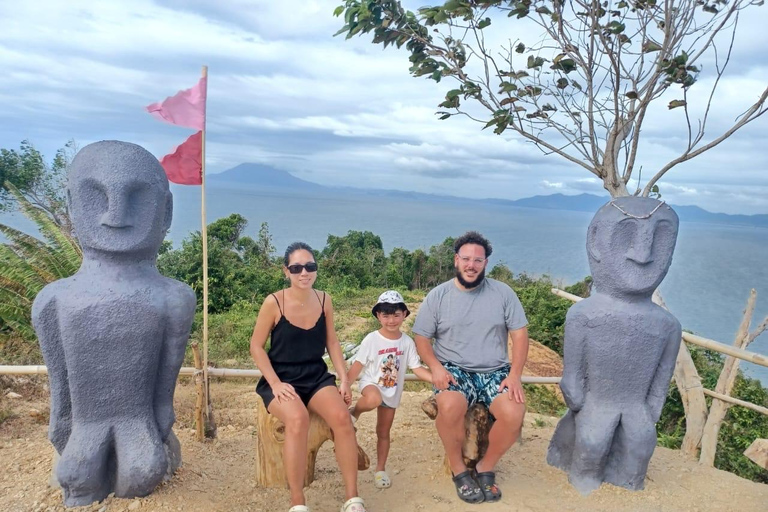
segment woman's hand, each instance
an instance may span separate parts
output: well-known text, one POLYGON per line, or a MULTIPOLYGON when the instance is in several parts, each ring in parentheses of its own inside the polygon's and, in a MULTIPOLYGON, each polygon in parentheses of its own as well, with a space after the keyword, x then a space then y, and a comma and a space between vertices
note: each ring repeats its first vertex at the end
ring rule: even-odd
POLYGON ((350 385, 348 381, 341 381, 338 391, 346 405, 351 405, 352 395, 350 385))
POLYGON ((292 385, 283 382, 279 382, 276 386, 272 386, 272 390, 275 397, 280 404, 280 401, 289 401, 298 398, 298 396, 295 391, 292 385))

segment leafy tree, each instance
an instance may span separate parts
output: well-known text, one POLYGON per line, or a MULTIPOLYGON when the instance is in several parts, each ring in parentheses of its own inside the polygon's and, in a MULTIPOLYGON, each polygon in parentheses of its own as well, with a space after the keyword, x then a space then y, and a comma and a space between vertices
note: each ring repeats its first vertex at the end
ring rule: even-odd
POLYGON ((417 249, 411 256, 411 264, 413 271, 412 277, 409 288, 412 289, 426 289, 425 280, 425 271, 426 263, 428 258, 425 252, 421 249, 417 249))
POLYGON ((350 230, 344 237, 329 235, 325 246, 320 254, 319 263, 323 266, 323 279, 328 279, 330 283, 337 285, 343 282, 345 286, 351 286, 363 288, 371 286, 385 286, 386 261, 381 238, 368 231, 363 232, 350 230))
POLYGON ((31 309, 32 303, 38 292, 48 283, 74 274, 80 266, 82 259, 82 252, 76 241, 60 226, 53 222, 46 212, 31 203, 14 185, 6 183, 7 191, 17 203, 23 214, 35 222, 41 235, 39 239, 4 225, 0 224, 0 231, 9 241, 0 245, 0 332, 9 331, 26 340, 35 340, 35 335, 31 323, 31 309))
POLYGON ((15 187, 28 203, 45 213, 60 227, 67 233, 72 233, 65 196, 66 173, 77 149, 76 143, 71 140, 62 148, 58 150, 52 162, 48 164, 41 153, 28 141, 21 141, 19 150, 11 149, 0 149, 0 211, 6 211, 21 207, 15 193, 10 192, 10 186, 15 187))
POLYGON ((643 124, 661 100, 667 102, 666 124, 678 123, 687 133, 675 157, 654 172, 639 193, 647 197, 667 170, 718 145, 766 111, 767 87, 731 126, 712 138, 704 139, 714 96, 729 62, 739 17, 744 9, 763 4, 762 0, 507 0, 448 0, 444 4, 421 7, 415 15, 395 0, 347 0, 333 12, 344 19, 344 25, 337 33, 347 38, 372 32, 374 44, 405 46, 410 55, 411 75, 439 81, 446 78, 456 83, 439 106, 440 120, 463 114, 500 134, 510 130, 548 153, 554 153, 600 178, 612 197, 629 195, 630 179, 645 148, 641 145, 643 124), (707 58, 713 61, 711 89, 697 106, 689 92, 697 82, 707 58), (540 35, 528 41, 516 40, 514 35, 533 30, 540 35), (489 39, 503 40, 502 47, 492 48, 489 39))
POLYGON ((441 244, 430 247, 421 278, 421 287, 426 289, 431 288, 449 279, 453 278, 455 274, 454 257, 455 253, 453 248, 454 240, 452 237, 447 237, 441 244))
POLYGON ((402 248, 394 248, 387 259, 386 284, 386 288, 407 288, 413 280, 413 258, 409 251, 402 248))
MULTIPOLYGON (((247 220, 239 214, 233 214, 227 217, 219 219, 208 226, 209 290, 209 312, 214 313, 225 312, 240 301, 257 302, 267 294, 279 289, 282 284, 282 276, 279 265, 270 259, 271 254, 264 257, 253 258, 253 254, 259 255, 255 248, 271 247, 270 238, 267 226, 263 224, 257 241, 241 235, 247 224, 247 220)), ((158 268, 162 274, 187 283, 197 292, 198 306, 202 308, 202 238, 200 232, 195 232, 182 241, 181 248, 164 252, 158 257, 158 268)))

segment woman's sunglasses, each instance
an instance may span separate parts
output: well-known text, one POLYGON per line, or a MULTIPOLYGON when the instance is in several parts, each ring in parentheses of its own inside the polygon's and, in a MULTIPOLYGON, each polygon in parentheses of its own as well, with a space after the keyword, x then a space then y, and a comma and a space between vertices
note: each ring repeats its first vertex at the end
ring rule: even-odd
POLYGON ((294 264, 287 266, 288 271, 292 274, 300 274, 305 268, 307 272, 315 272, 318 270, 318 266, 316 262, 309 262, 303 265, 301 264, 294 264))

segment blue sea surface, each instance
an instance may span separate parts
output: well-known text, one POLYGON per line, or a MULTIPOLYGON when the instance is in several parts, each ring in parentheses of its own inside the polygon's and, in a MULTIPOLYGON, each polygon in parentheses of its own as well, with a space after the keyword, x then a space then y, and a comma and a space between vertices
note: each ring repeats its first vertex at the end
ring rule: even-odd
MULTIPOLYGON (((328 235, 345 235, 349 230, 370 231, 380 236, 387 252, 396 247, 427 250, 450 236, 455 237, 468 230, 478 230, 492 242, 494 249, 490 264, 504 263, 514 272, 550 276, 555 283, 566 287, 590 274, 585 249, 585 235, 592 213, 526 208, 471 201, 438 199, 416 200, 406 195, 371 194, 362 192, 294 192, 283 189, 263 190, 237 189, 215 184, 207 189, 207 223, 237 212, 249 221, 245 234, 255 237, 262 222, 267 222, 279 253, 292 241, 301 240, 320 250, 325 245, 328 235)), ((754 288, 759 293, 752 328, 768 315, 768 229, 762 228, 682 222, 671 269, 660 288, 670 310, 681 322, 684 328, 704 337, 731 344, 741 319, 750 290, 754 288)), ((190 232, 199 230, 201 224, 200 187, 174 186, 174 217, 169 236, 176 248, 190 232)), ((768 384, 768 368, 744 362, 742 367, 748 375, 768 384)), ((768 334, 762 334, 748 349, 768 356, 768 334)), ((21 229, 33 228, 26 220, 15 214, 9 223, 21 229)))

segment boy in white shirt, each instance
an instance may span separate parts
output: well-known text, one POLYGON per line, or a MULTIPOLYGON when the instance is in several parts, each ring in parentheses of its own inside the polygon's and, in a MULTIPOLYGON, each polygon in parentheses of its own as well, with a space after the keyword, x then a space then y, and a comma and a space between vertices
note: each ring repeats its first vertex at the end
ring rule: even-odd
POLYGON ((431 382, 431 372, 421 365, 413 339, 400 331, 401 324, 410 313, 400 293, 391 289, 381 294, 371 313, 379 320, 381 328, 369 334, 364 338, 348 372, 348 378, 352 383, 360 376, 359 388, 362 395, 350 412, 354 422, 362 413, 377 409, 377 462, 374 482, 377 489, 390 487, 391 481, 385 470, 390 444, 390 432, 396 409, 400 402, 407 365, 420 380, 431 382))

